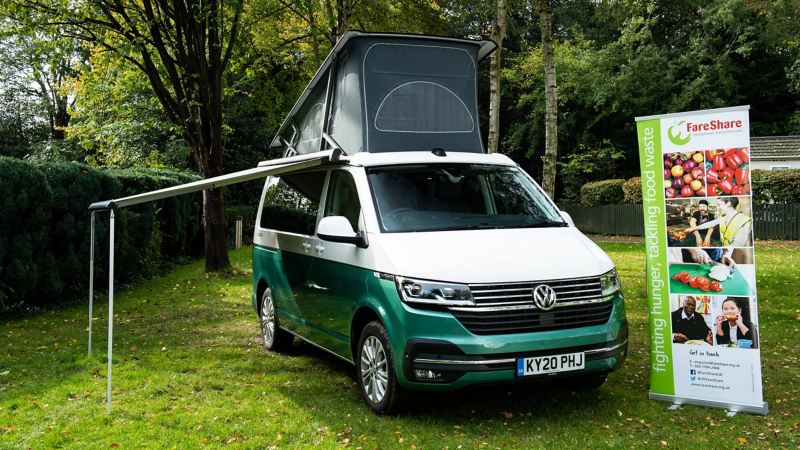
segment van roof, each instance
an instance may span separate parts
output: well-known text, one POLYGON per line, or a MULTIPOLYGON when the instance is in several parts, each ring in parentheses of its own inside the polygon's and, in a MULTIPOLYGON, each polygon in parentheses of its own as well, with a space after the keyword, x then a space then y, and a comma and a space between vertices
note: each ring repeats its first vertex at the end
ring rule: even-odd
MULTIPOLYGON (((461 152, 447 152, 443 157, 431 152, 423 152, 396 152, 368 153, 364 152, 349 156, 340 156, 337 163, 353 166, 366 167, 389 165, 412 164, 440 164, 444 163, 467 164, 484 164, 514 166, 518 165, 506 155, 496 153, 492 154, 461 152)), ((270 160, 259 163, 260 167, 274 164, 277 160, 270 160)))

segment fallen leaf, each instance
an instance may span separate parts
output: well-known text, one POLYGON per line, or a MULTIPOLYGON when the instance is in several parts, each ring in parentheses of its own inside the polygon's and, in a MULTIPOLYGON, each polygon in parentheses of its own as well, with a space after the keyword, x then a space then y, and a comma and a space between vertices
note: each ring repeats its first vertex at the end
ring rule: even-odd
POLYGON ((747 438, 742 437, 738 437, 737 440, 738 444, 740 445, 744 445, 748 442, 747 438))

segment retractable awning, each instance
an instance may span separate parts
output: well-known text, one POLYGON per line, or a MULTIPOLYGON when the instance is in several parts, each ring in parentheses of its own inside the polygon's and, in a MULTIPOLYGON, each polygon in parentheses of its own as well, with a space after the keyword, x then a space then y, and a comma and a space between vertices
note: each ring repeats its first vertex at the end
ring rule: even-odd
POLYGON ((114 211, 117 209, 177 196, 255 180, 285 173, 307 169, 337 162, 342 153, 339 149, 282 158, 262 162, 255 168, 158 190, 126 197, 95 202, 90 205, 91 216, 90 225, 90 262, 88 352, 91 356, 94 279, 95 213, 109 210, 109 278, 108 299, 109 303, 108 320, 107 375, 107 414, 111 413, 113 329, 114 269, 114 211))

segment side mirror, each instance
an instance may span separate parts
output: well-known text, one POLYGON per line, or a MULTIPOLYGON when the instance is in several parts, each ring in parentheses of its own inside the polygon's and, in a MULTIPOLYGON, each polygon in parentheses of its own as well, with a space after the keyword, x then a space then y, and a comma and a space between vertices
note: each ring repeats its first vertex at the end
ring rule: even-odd
POLYGON ((560 210, 560 214, 563 220, 571 227, 575 227, 575 225, 571 217, 566 211, 560 210))
POLYGON ((323 218, 319 224, 317 234, 320 239, 327 241, 334 242, 355 244, 358 248, 367 248, 369 244, 366 233, 362 232, 355 233, 349 221, 343 216, 329 216, 323 218))

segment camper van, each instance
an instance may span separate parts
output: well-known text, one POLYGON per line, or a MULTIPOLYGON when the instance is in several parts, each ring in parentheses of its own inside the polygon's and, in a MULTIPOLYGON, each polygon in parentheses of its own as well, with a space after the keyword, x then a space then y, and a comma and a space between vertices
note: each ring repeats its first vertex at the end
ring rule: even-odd
POLYGON ((628 328, 619 278, 610 257, 579 231, 527 173, 505 155, 485 153, 478 123, 477 64, 496 47, 493 42, 425 36, 349 32, 338 42, 287 117, 271 144, 289 161, 265 181, 253 238, 253 305, 259 317, 264 347, 271 351, 285 350, 297 337, 354 365, 361 396, 376 414, 396 411, 412 391, 450 391, 476 384, 563 378, 578 386, 597 387, 626 360, 628 328))

